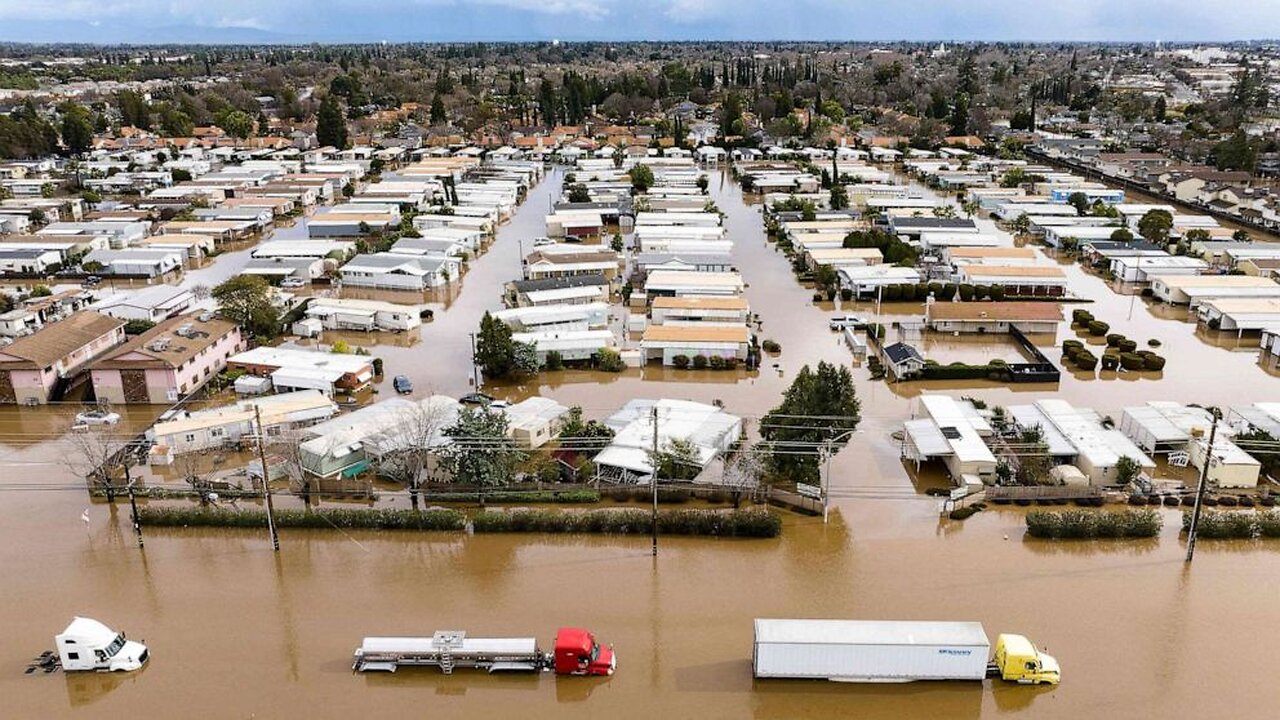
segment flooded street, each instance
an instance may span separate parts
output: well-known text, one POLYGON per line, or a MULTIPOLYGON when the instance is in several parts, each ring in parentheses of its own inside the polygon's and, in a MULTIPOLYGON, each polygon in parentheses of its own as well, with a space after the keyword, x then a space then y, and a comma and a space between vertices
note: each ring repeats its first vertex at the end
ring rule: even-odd
MULTIPOLYGON (((1280 646, 1268 641, 1280 564, 1280 543, 1201 541, 1193 568, 1184 566, 1177 511, 1164 511, 1164 537, 1152 541, 1049 542, 1025 540, 1021 510, 992 509, 961 523, 939 518, 941 502, 920 492, 945 481, 935 468, 914 479, 904 468, 892 437, 922 392, 939 391, 1007 404, 1054 396, 1113 415, 1126 405, 1158 398, 1227 406, 1276 396, 1276 379, 1258 364, 1256 346, 1201 336, 1180 311, 1114 292, 1103 279, 1064 263, 1072 291, 1100 319, 1142 344, 1155 337, 1169 362, 1163 373, 1107 373, 1084 379, 1065 369, 1059 385, 1006 386, 979 380, 886 385, 853 368, 864 419, 853 442, 832 462, 833 521, 787 516, 782 538, 744 541, 663 538, 655 560, 646 538, 283 531, 281 553, 272 553, 265 531, 147 529, 145 552, 135 547, 126 507, 91 506, 88 528, 79 519, 89 500, 65 463, 67 415, 9 407, 0 412, 0 618, 7 620, 0 652, 1 717, 280 718, 390 716, 450 718, 921 718, 1054 718, 1235 717, 1256 715, 1280 697, 1265 669, 1280 664, 1280 646), (982 621, 989 633, 1025 633, 1063 663, 1063 685, 1039 690, 1000 682, 864 686, 802 681, 752 681, 752 618, 819 617, 982 621), (410 669, 391 675, 352 675, 351 654, 364 635, 428 635, 440 629, 464 629, 474 635, 535 635, 546 646, 559 625, 583 625, 618 650, 618 673, 609 679, 503 676, 410 669), (147 642, 154 659, 134 676, 21 674, 75 614, 90 615, 147 642)), ((836 310, 796 282, 785 256, 764 238, 759 206, 747 205, 727 173, 712 172, 711 196, 723 212, 752 310, 764 322, 760 335, 783 346, 757 373, 646 368, 611 374, 577 370, 543 374, 523 384, 485 388, 510 399, 542 394, 601 418, 636 396, 718 401, 751 424, 776 404, 800 365, 825 360, 848 365, 853 358, 826 320, 836 310)), ((542 182, 444 300, 427 298, 436 318, 408 335, 340 336, 385 358, 388 377, 409 374, 420 398, 431 392, 459 395, 470 391, 470 337, 484 311, 501 307, 501 284, 520 275, 520 240, 542 234, 548 199, 558 194, 562 173, 554 171, 542 182)), ((933 335, 922 347, 945 362, 1019 357, 1015 347, 933 335)), ((1033 339, 1057 362, 1061 340, 1074 337, 1068 304, 1056 336, 1033 339)), ((921 304, 882 305, 880 322, 921 317, 921 304)), ((199 276, 208 285, 235 271, 230 252, 199 276)), ((126 411, 125 425, 141 429, 159 409, 126 411)), ((841 307, 842 311, 875 315, 874 301, 841 307)))

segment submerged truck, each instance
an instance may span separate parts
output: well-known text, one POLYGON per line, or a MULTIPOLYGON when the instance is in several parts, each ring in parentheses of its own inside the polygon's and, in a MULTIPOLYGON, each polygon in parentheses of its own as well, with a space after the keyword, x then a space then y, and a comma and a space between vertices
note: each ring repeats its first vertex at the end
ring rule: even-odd
POLYGON ((543 652, 534 637, 502 638, 471 638, 463 631, 438 631, 430 637, 365 637, 354 655, 353 671, 394 671, 401 666, 430 666, 439 668, 446 675, 458 668, 481 669, 491 673, 550 670, 559 675, 579 675, 604 676, 612 675, 616 668, 616 655, 611 647, 601 645, 589 631, 579 628, 566 627, 558 629, 552 653, 543 652))
POLYGON ((63 632, 54 638, 60 662, 65 671, 132 671, 140 669, 150 659, 148 650, 142 643, 126 640, 124 633, 115 632, 102 623, 89 618, 75 617, 63 632))
POLYGON ((982 624, 974 622, 933 622, 784 619, 756 619, 752 669, 756 678, 805 678, 847 682, 889 683, 929 680, 981 680, 990 677, 1026 684, 1057 684, 1061 678, 1058 662, 1021 635, 1001 634, 997 638, 994 656, 982 624))

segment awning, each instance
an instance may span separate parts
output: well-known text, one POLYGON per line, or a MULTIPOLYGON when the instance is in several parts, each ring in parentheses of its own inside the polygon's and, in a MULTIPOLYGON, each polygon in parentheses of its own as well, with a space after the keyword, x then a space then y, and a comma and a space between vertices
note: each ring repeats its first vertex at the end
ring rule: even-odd
POLYGON ((362 460, 342 470, 340 474, 342 478, 352 478, 369 469, 371 463, 367 460, 362 460))

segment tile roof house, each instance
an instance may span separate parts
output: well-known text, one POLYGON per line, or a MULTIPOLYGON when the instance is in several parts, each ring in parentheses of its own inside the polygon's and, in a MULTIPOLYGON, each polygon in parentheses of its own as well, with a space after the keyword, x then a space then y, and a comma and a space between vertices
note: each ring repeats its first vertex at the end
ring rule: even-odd
POLYGON ((63 320, 49 324, 34 334, 20 338, 0 349, 0 403, 42 404, 58 398, 64 388, 60 385, 97 356, 125 341, 124 321, 91 311, 83 311, 63 320))

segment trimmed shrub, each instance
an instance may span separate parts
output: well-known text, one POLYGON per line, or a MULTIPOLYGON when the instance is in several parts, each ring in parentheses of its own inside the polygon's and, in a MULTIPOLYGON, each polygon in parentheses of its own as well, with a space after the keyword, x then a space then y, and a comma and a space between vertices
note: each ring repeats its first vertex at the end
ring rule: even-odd
POLYGON ((1280 513, 1273 511, 1266 511, 1255 514, 1254 519, 1259 535, 1266 538, 1275 538, 1280 537, 1280 513))
POLYGON ((953 509, 949 512, 948 517, 953 520, 964 520, 978 512, 978 508, 972 505, 953 509))
POLYGON ((1260 498, 1258 502, 1263 507, 1275 507, 1277 503, 1273 496, 1265 496, 1260 498))
MULTIPOLYGON (((1197 529, 1198 538, 1219 539, 1249 539, 1255 537, 1260 530, 1259 523, 1261 516, 1274 513, 1249 513, 1229 511, 1225 512, 1202 512, 1197 529)), ((1182 532, 1188 532, 1190 527, 1192 511, 1183 511, 1182 532)))
POLYGON ((707 369, 709 362, 707 356, 700 354, 693 356, 692 364, 695 369, 707 369))
POLYGON ((1165 358, 1154 354, 1150 354, 1144 358, 1144 369, 1154 371, 1159 371, 1163 369, 1166 362, 1165 358))
MULTIPOLYGON (((563 504, 592 504, 600 502, 602 497, 600 492, 593 490, 539 491, 514 491, 490 490, 485 493, 485 504, 531 504, 540 503, 563 504)), ((440 503, 449 502, 474 503, 477 498, 477 492, 453 492, 424 494, 423 499, 429 503, 440 503)), ((548 467, 556 468, 557 466, 553 464, 548 467)))
POLYGON ((974 287, 970 284, 965 283, 959 286, 958 291, 961 300, 967 302, 973 300, 975 292, 974 287))
MULTIPOLYGON (((471 519, 475 533, 499 533, 522 532, 618 534, 646 534, 652 531, 651 512, 641 509, 614 508, 590 511, 519 510, 479 512, 471 519)), ((782 523, 779 516, 767 510, 759 509, 734 510, 683 509, 659 511, 657 519, 657 529, 660 534, 767 538, 776 537, 781 533, 782 523)))
POLYGON ((717 355, 709 357, 709 367, 714 370, 721 370, 725 368, 725 359, 722 357, 717 355))
POLYGON ((853 292, 851 288, 842 288, 840 291, 840 297, 843 302, 848 302, 852 301, 853 297, 853 292))
POLYGON ((1194 506, 1195 502, 1195 497, 1190 495, 1186 496, 1183 496, 1180 501, 1183 506, 1187 507, 1194 506))
POLYGON ((1147 340, 1147 345, 1150 347, 1160 347, 1162 344, 1160 340, 1153 338, 1147 340))
POLYGON ((1235 507, 1238 503, 1237 499, 1233 496, 1229 495, 1225 495, 1219 499, 1219 505, 1225 507, 1235 507))
POLYGON ((761 347, 765 352, 774 353, 779 353, 781 350, 781 345, 777 342, 771 339, 766 339, 761 343, 761 347))
POLYGON ((1154 510, 1126 510, 1111 512, 1092 512, 1084 510, 1067 510, 1047 511, 1037 510, 1028 513, 1026 517, 1027 531, 1032 537, 1054 539, 1122 538, 1153 537, 1159 534, 1162 523, 1161 517, 1154 510))
POLYGON ((1083 326, 1094 320, 1094 316, 1088 310, 1076 308, 1072 312, 1072 324, 1083 326))
POLYGON ((1139 494, 1134 494, 1129 496, 1128 500, 1128 504, 1135 506, 1149 505, 1147 496, 1139 494))
POLYGON ((1171 495, 1163 497, 1163 505, 1168 507, 1177 506, 1180 504, 1180 499, 1176 496, 1171 495))
POLYGON ((1126 338, 1123 334, 1116 333, 1106 334, 1106 345, 1111 348, 1118 347, 1119 343, 1126 338))
POLYGON ((1120 353, 1112 351, 1107 351, 1102 355, 1101 362, 1101 366, 1103 370, 1115 370, 1119 367, 1120 361, 1120 353))
POLYGON ((1143 357, 1134 353, 1123 352, 1120 356, 1120 364, 1124 369, 1133 371, 1142 370, 1146 362, 1143 357))
POLYGON ((1062 347, 1063 354, 1069 357, 1076 351, 1083 349, 1084 345, 1081 341, 1073 339, 1063 340, 1062 347))
MULTIPOLYGON (((465 516, 458 511, 445 509, 420 511, 404 509, 343 508, 324 508, 315 510, 291 509, 276 510, 274 516, 277 527, 288 528, 405 530, 461 530, 465 528, 465 516)), ((235 510, 218 507, 185 506, 181 507, 148 507, 139 508, 139 520, 142 525, 192 527, 245 527, 260 528, 267 526, 266 511, 253 509, 235 510)))
POLYGON ((678 354, 672 357, 672 362, 675 367, 683 369, 688 367, 690 363, 690 358, 686 355, 682 354, 678 354))
POLYGON ((1088 332, 1092 336, 1102 336, 1106 335, 1110 328, 1109 324, 1105 322, 1097 320, 1092 320, 1087 323, 1088 332))
POLYGON ((1082 349, 1074 354, 1072 360, 1078 369, 1092 371, 1097 367, 1098 359, 1092 352, 1082 349))
POLYGON ((1137 342, 1126 338, 1121 341, 1117 346, 1121 353, 1132 353, 1136 351, 1137 347, 1137 342))

